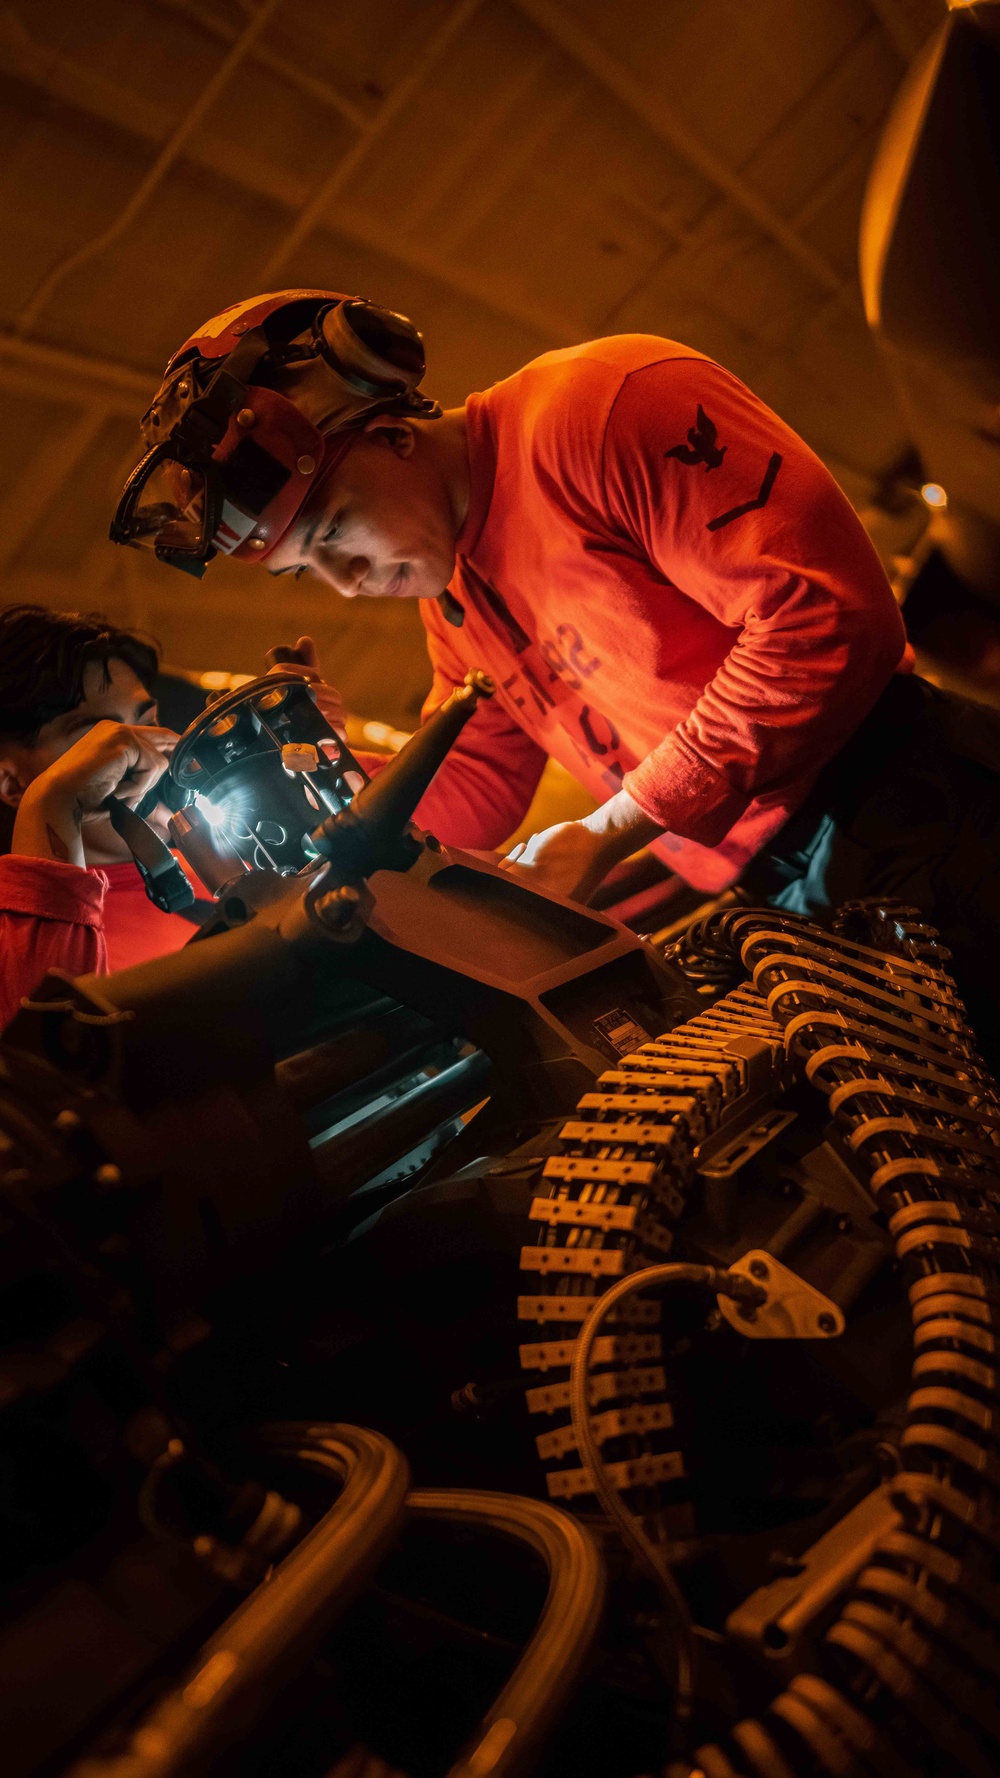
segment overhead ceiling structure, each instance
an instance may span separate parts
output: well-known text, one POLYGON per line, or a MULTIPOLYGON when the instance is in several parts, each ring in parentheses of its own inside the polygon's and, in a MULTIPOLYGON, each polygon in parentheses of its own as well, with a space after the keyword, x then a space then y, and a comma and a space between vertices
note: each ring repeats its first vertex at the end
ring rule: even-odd
POLYGON ((311 630, 352 705, 364 714, 412 723, 427 676, 418 615, 406 602, 347 602, 308 580, 280 585, 222 560, 200 584, 106 541, 109 510, 137 447, 137 422, 167 357, 194 325, 241 295, 297 283, 360 292, 411 315, 426 334, 429 389, 448 406, 547 349, 606 333, 647 330, 681 340, 730 366, 808 439, 859 506, 909 441, 863 317, 857 277, 858 212, 879 130, 907 64, 942 16, 939 0, 467 0, 55 0, 9 0, 0 7, 0 563, 0 600, 94 607, 156 633, 177 665, 254 670, 266 645, 311 630))

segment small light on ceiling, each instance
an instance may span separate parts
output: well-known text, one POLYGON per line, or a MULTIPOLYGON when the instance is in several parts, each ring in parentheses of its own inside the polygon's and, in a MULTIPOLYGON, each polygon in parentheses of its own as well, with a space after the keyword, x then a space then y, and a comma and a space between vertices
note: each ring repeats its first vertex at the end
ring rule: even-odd
POLYGON ((928 482, 922 485, 920 492, 921 497, 927 506, 933 510, 942 510, 947 507, 948 497, 944 488, 936 482, 928 482))

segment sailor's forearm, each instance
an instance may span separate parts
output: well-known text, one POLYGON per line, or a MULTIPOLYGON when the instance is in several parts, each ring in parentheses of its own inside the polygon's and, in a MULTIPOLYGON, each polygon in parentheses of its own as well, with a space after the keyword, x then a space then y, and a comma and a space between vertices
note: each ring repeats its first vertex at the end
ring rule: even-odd
POLYGON ((80 805, 72 789, 63 790, 46 787, 37 791, 32 784, 26 791, 18 808, 11 844, 12 854, 52 860, 84 867, 86 863, 82 838, 80 805))
POLYGON ((601 857, 608 869, 640 850, 665 830, 648 816, 625 790, 621 790, 583 820, 582 824, 598 839, 601 857))

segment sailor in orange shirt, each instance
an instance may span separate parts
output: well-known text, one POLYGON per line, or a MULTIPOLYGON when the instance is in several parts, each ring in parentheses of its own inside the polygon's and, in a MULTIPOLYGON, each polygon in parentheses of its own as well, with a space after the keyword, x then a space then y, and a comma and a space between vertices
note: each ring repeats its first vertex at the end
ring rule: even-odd
POLYGON ((549 353, 445 414, 418 391, 424 365, 420 337, 406 319, 330 292, 300 290, 247 300, 209 321, 175 355, 143 424, 150 449, 129 480, 111 534, 198 573, 221 551, 280 575, 309 572, 342 595, 420 598, 434 673, 429 710, 474 666, 493 674, 498 695, 475 713, 417 814, 445 843, 494 848, 522 821, 547 756, 558 758, 599 800, 594 814, 532 836, 509 866, 539 886, 585 901, 613 864, 649 844, 694 885, 718 891, 748 867, 759 892, 806 912, 863 893, 906 894, 973 948, 995 937, 999 914, 970 851, 970 822, 986 858, 996 859, 997 754, 982 758, 957 707, 912 677, 902 622, 878 559, 852 508, 814 452, 734 375, 688 347, 649 335, 623 335, 549 353))

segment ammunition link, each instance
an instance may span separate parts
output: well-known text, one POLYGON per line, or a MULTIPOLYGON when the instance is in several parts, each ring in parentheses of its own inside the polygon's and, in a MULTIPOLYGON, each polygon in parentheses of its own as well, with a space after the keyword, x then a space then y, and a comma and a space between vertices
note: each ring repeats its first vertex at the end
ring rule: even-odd
MULTIPOLYGON (((739 989, 684 1026, 626 1055, 580 1099, 576 1114, 562 1127, 560 1152, 547 1159, 540 1175, 545 1185, 530 1207, 535 1242, 522 1248, 521 1265, 529 1290, 538 1275, 560 1274, 554 1296, 519 1298, 519 1317, 541 1322, 545 1338, 519 1348, 523 1370, 545 1376, 545 1383, 526 1388, 528 1410, 560 1421, 536 1440, 552 1499, 578 1499, 592 1492, 585 1469, 564 1467, 577 1451, 569 1415, 569 1373, 575 1341, 558 1336, 560 1322, 581 1322, 608 1281, 661 1259, 673 1247, 673 1227, 682 1216, 699 1144, 731 1115, 749 1089, 756 1061, 765 1060, 768 1080, 779 1087, 786 1072, 780 1031, 754 990, 739 989)), ((673 1420, 663 1368, 622 1368, 622 1360, 661 1356, 660 1335, 616 1334, 596 1341, 590 1385, 591 1402, 615 1404, 593 1422, 606 1454, 608 1471, 631 1496, 635 1510, 646 1515, 660 1508, 663 1485, 680 1480, 684 1464, 671 1436, 673 1420)), ((636 1325, 660 1315, 659 1305, 631 1298, 618 1317, 636 1325)))

